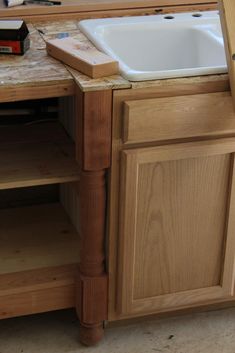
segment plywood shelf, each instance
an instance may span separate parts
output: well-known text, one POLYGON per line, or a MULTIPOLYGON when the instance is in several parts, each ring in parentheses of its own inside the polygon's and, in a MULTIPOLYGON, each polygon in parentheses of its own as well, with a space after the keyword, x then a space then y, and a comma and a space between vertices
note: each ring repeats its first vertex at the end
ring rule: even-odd
POLYGON ((39 185, 70 182, 79 180, 79 171, 78 166, 75 160, 75 150, 74 145, 65 132, 57 123, 42 123, 44 124, 15 127, 0 127, 1 140, 0 145, 0 189, 6 189, 39 185))
POLYGON ((0 233, 0 318, 10 317, 66 308, 74 306, 75 300, 75 278, 78 266, 80 254, 80 241, 78 233, 71 223, 68 216, 61 205, 57 203, 18 208, 0 210, 0 222, 1 226, 0 233))
POLYGON ((71 223, 67 215, 60 204, 55 203, 51 204, 41 205, 26 207, 0 210, 0 275, 4 274, 43 268, 60 266, 68 264, 74 264, 79 262, 79 236, 76 230, 71 223))

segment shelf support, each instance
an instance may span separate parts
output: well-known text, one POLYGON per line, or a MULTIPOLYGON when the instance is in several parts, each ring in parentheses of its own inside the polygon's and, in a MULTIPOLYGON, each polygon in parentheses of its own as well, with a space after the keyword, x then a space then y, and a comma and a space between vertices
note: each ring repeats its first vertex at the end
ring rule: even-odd
POLYGON ((104 322, 107 318, 108 296, 108 277, 105 271, 105 254, 106 210, 106 174, 111 162, 111 134, 112 90, 100 91, 82 92, 77 85, 76 90, 77 121, 76 122, 76 155, 80 168, 79 197, 80 219, 81 247, 81 257, 77 282, 76 307, 81 326, 80 333, 80 341, 86 345, 92 345, 96 343, 103 337, 104 329, 103 330, 104 322))

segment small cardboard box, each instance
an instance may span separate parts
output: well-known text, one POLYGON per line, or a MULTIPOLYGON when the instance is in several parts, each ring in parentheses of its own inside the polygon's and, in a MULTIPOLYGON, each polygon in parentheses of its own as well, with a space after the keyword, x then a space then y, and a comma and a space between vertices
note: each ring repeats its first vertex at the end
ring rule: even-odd
POLYGON ((0 20, 0 54, 9 54, 22 55, 30 48, 29 32, 25 22, 21 20, 0 20))

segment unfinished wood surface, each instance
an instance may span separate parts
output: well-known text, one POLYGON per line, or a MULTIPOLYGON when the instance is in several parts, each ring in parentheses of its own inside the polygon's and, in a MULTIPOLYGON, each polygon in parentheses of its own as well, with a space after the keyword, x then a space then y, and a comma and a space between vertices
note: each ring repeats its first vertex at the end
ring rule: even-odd
POLYGON ((118 62, 112 59, 112 58, 98 50, 94 47, 91 47, 73 38, 68 37, 63 39, 56 39, 50 40, 46 42, 47 52, 48 54, 57 59, 77 70, 87 75, 92 78, 99 78, 112 75, 119 73, 119 67, 118 62))
POLYGON ((123 141, 127 143, 133 143, 149 141, 156 141, 183 138, 215 135, 222 132, 227 133, 235 133, 235 116, 231 94, 228 92, 217 93, 193 95, 151 99, 127 101, 124 104, 123 141))
POLYGON ((79 180, 79 169, 77 163, 75 162, 74 147, 71 143, 63 143, 62 147, 54 143, 49 143, 49 142, 40 147, 37 143, 23 144, 15 145, 0 147, 0 154, 2 162, 0 169, 0 189, 7 189, 38 185, 54 184, 59 183, 64 183, 79 180))
POLYGON ((47 311, 63 309, 73 307, 75 304, 75 279, 77 271, 77 265, 63 265, 65 266, 52 267, 40 269, 1 275, 0 288, 0 319, 8 318, 18 316, 38 313, 47 311))
POLYGON ((0 156, 1 160, 0 169, 0 189, 6 189, 30 186, 70 182, 79 180, 79 169, 75 159, 75 145, 68 138, 62 127, 61 128, 55 124, 43 124, 39 125, 35 124, 27 127, 16 128, 4 127, 0 128, 0 133, 3 137, 0 144, 0 156))
POLYGON ((84 93, 77 86, 77 93, 76 97, 77 101, 77 124, 76 131, 77 135, 76 139, 77 143, 76 149, 77 153, 77 160, 84 171, 98 171, 104 169, 109 168, 111 160, 111 130, 112 108, 112 90, 88 92, 84 93))
MULTIPOLYGON (((133 88, 137 90, 142 89, 154 89, 160 91, 166 91, 175 90, 175 94, 177 94, 177 89, 183 91, 185 88, 185 94, 193 93, 199 91, 201 85, 201 92, 205 91, 210 92, 210 91, 229 90, 229 86, 228 75, 214 75, 194 77, 172 79, 137 82, 131 82, 126 80, 119 75, 115 75, 103 78, 104 79, 93 79, 67 66, 68 71, 70 72, 77 84, 83 92, 92 91, 112 89, 113 90, 133 88)), ((42 35, 45 40, 54 39, 59 32, 68 32, 70 36, 82 42, 89 47, 94 47, 93 45, 78 28, 78 21, 74 20, 67 21, 55 21, 34 23, 34 26, 43 33, 42 35)), ((144 93, 148 96, 148 90, 144 93)))
POLYGON ((1 0, 0 7, 0 17, 19 16, 45 14, 45 15, 62 13, 65 15, 74 12, 103 11, 101 10, 125 9, 147 7, 152 7, 181 5, 185 5, 204 4, 209 3, 216 4, 216 1, 212 0, 143 0, 122 0, 66 0, 62 1, 62 6, 34 6, 36 5, 28 6, 20 6, 13 8, 6 8, 2 0, 1 0))
POLYGON ((111 132, 112 110, 112 90, 89 92, 83 93, 78 86, 76 91, 77 109, 76 146, 77 156, 77 160, 81 168, 79 187, 80 232, 81 236, 81 258, 77 283, 76 300, 76 308, 81 323, 80 336, 80 341, 86 345, 91 345, 96 343, 103 337, 104 331, 104 320, 107 320, 108 294, 108 277, 105 270, 105 248, 106 226, 107 215, 106 212, 106 201, 107 197, 106 184, 106 169, 110 167, 111 163, 111 132))
MULTIPOLYGON (((215 10, 218 8, 217 3, 213 2, 211 3, 196 4, 169 6, 163 6, 147 7, 124 9, 115 9, 109 10, 95 11, 83 12, 53 13, 41 14, 38 9, 37 15, 35 13, 24 15, 26 14, 21 14, 21 18, 29 22, 46 21, 53 21, 58 20, 63 21, 65 17, 69 20, 75 19, 78 20, 96 18, 118 17, 127 16, 136 16, 151 15, 172 13, 181 12, 206 11, 215 10)), ((8 18, 13 18, 17 16, 13 15, 8 18)))
POLYGON ((45 42, 36 29, 30 24, 28 24, 31 44, 29 49, 24 56, 17 56, 1 55, 0 60, 0 102, 14 101, 19 100, 63 96, 67 96, 74 93, 74 83, 71 75, 61 63, 54 59, 47 56, 45 42))
MULTIPOLYGON (((63 64, 52 58, 47 57, 44 45, 32 28, 31 33, 33 46, 32 44, 30 51, 26 53, 25 62, 22 58, 10 57, 5 55, 1 56, 0 65, 0 102, 61 96, 66 96, 73 95, 75 91, 75 83, 83 92, 103 90, 132 88, 137 89, 141 88, 146 89, 156 88, 167 91, 178 85, 188 87, 191 91, 190 85, 195 87, 201 85, 207 84, 208 88, 214 86, 228 86, 228 75, 216 75, 200 77, 163 80, 158 80, 139 83, 130 82, 124 79, 119 75, 114 75, 99 79, 93 79, 63 64)), ((59 32, 68 32, 72 37, 81 41, 86 45, 94 47, 78 29, 78 21, 74 20, 69 21, 45 22, 35 23, 35 28, 39 30, 44 40, 53 39, 59 32)))
POLYGON ((174 307, 232 296, 234 284, 234 207, 233 203, 234 191, 234 185, 233 165, 235 146, 235 138, 232 139, 182 144, 144 149, 129 150, 122 153, 122 177, 120 193, 120 209, 119 288, 118 309, 123 314, 134 313, 145 314, 161 311, 171 306, 174 307))
POLYGON ((234 22, 235 14, 235 4, 233 0, 218 0, 219 4, 221 21, 224 38, 228 66, 229 70, 230 84, 232 92, 234 103, 234 107, 235 105, 235 20, 234 22))
POLYGON ((20 85, 0 85, 0 102, 12 102, 25 100, 32 99, 42 99, 46 98, 59 97, 70 96, 74 94, 74 84, 73 80, 63 81, 65 82, 60 82, 58 86, 56 83, 47 85, 46 81, 44 84, 38 85, 34 82, 33 84, 29 82, 28 84, 20 85))
MULTIPOLYGON (((74 182, 72 183, 65 183, 60 185, 60 201, 68 214, 73 224, 80 234, 79 208, 79 182, 74 182)), ((59 99, 59 120, 63 126, 66 130, 72 140, 75 141, 76 137, 76 122, 75 101, 75 96, 70 97, 63 97, 59 99)))
MULTIPOLYGON (((86 47, 90 48, 90 50, 96 50, 96 48, 78 28, 78 20, 62 21, 38 22, 33 25, 41 32, 43 37, 45 41, 49 41, 56 38, 59 32, 68 32, 70 37, 80 42, 86 47)), ((65 65, 66 69, 70 72, 76 83, 81 89, 83 91, 92 91, 112 89, 118 89, 129 88, 131 87, 131 83, 119 75, 113 75, 101 78, 94 79, 86 75, 81 72, 76 70, 69 66, 65 65)))
POLYGON ((26 207, 0 210, 0 221, 1 225, 0 242, 0 274, 3 274, 63 265, 68 264, 74 264, 79 262, 80 256, 80 241, 78 233, 72 225, 68 217, 60 204, 48 204, 26 207))
POLYGON ((99 79, 92 79, 89 77, 67 66, 68 71, 70 72, 74 79, 77 85, 84 92, 100 91, 105 90, 112 90, 127 89, 132 87, 131 82, 126 80, 122 76, 118 75, 114 75, 99 79))
POLYGON ((91 345, 97 343, 104 335, 103 321, 107 319, 108 297, 108 278, 105 269, 105 247, 106 203, 106 185, 105 170, 98 171, 82 171, 79 186, 80 225, 81 233, 81 259, 79 267, 79 274, 77 286, 76 308, 81 323, 80 336, 80 341, 86 345, 91 345))

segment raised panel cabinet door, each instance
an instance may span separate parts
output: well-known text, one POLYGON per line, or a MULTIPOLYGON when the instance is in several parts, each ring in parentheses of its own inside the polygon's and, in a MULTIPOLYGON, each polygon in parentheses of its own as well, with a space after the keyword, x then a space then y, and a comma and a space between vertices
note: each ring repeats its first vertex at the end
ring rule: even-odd
POLYGON ((208 301, 233 296, 234 280, 235 226, 235 193, 234 164, 235 138, 228 138, 209 141, 188 143, 123 151, 121 162, 120 217, 117 306, 119 314, 128 315, 133 314, 138 315, 159 312, 165 310, 198 304, 208 301))

